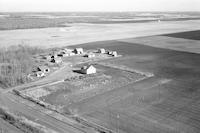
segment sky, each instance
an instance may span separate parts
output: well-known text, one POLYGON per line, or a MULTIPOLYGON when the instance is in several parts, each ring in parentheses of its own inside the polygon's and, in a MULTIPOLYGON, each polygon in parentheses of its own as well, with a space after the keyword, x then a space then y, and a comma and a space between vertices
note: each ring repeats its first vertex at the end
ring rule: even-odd
POLYGON ((200 0, 0 0, 0 11, 3 12, 23 12, 27 11, 40 12, 45 12, 52 11, 50 12, 59 11, 111 11, 200 11, 200 0))

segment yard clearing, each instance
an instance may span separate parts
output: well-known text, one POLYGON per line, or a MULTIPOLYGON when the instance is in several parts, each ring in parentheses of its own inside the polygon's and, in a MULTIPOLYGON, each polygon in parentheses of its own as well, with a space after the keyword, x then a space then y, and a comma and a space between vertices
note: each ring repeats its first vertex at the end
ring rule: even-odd
POLYGON ((73 110, 71 110, 67 107, 70 105, 84 100, 106 92, 122 86, 142 80, 149 77, 149 75, 145 75, 144 73, 140 73, 130 69, 119 68, 111 65, 111 63, 109 67, 108 63, 106 66, 97 63, 97 64, 93 65, 98 69, 97 74, 91 75, 84 75, 72 72, 73 71, 70 72, 75 74, 67 74, 72 76, 70 77, 69 77, 63 82, 57 84, 51 85, 49 85, 27 89, 20 91, 20 93, 26 96, 31 98, 40 100, 41 101, 54 106, 60 110, 63 108, 64 112, 61 113, 67 113, 68 115, 69 111, 73 114, 73 110))

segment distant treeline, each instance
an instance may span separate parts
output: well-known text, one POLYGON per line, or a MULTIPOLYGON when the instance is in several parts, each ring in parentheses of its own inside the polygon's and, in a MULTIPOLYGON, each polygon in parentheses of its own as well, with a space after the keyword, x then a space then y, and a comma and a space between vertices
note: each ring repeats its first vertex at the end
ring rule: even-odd
POLYGON ((28 82, 27 74, 28 74, 31 72, 32 68, 34 65, 33 55, 39 53, 43 52, 43 50, 35 47, 25 46, 20 45, 16 46, 12 46, 6 49, 1 49, 0 52, 0 87, 5 88, 14 86, 28 82))

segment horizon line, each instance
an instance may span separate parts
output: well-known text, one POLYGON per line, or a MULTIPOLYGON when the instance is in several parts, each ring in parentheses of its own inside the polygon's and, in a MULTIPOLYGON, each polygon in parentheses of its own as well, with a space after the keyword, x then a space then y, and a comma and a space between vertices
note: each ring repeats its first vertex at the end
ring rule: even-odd
POLYGON ((124 13, 129 12, 200 12, 200 11, 1 11, 0 12, 5 13, 16 13, 14 12, 19 13, 30 13, 28 12, 33 13, 31 12, 40 13, 51 13, 58 12, 63 13, 78 12, 84 12, 89 13, 92 12, 90 13, 94 12, 98 13, 98 12, 102 13, 101 12, 103 13, 104 12, 110 13, 115 12, 119 12, 123 13, 124 12, 124 13))

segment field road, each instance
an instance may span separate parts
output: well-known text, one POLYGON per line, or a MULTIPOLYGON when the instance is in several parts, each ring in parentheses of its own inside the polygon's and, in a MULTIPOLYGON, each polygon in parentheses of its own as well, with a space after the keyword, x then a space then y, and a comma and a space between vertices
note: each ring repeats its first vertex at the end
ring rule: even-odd
POLYGON ((4 105, 11 110, 22 114, 28 117, 29 119, 34 120, 38 123, 39 123, 47 127, 48 128, 52 129, 58 132, 59 133, 86 133, 86 131, 73 127, 67 123, 61 121, 52 117, 51 116, 39 111, 28 106, 22 103, 17 101, 14 97, 13 94, 8 93, 6 94, 1 95, 1 102, 5 104, 4 105))

